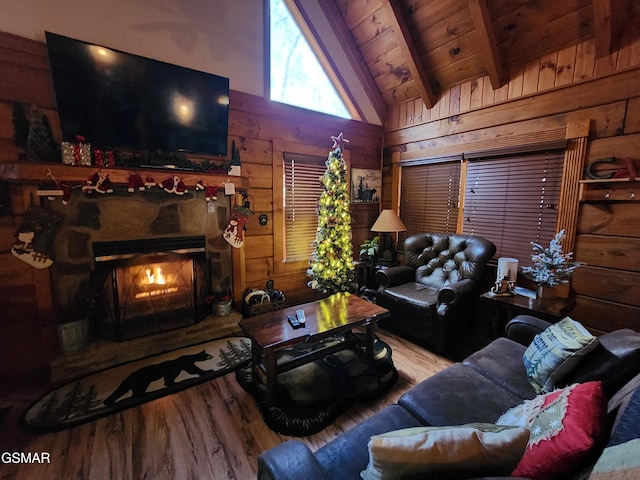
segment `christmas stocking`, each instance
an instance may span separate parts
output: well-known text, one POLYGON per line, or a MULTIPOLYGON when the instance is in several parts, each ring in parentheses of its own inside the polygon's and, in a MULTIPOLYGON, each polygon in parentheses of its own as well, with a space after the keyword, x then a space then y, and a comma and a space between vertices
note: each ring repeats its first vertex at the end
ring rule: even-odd
POLYGON ((223 237, 229 244, 235 248, 241 248, 244 244, 243 230, 244 230, 248 216, 252 213, 249 208, 237 206, 234 206, 227 226, 223 233, 223 237))
POLYGON ((63 217, 61 213, 45 209, 35 205, 30 205, 27 209, 22 223, 18 228, 17 235, 17 239, 11 250, 12 254, 21 260, 38 269, 42 269, 50 267, 53 263, 52 254, 54 233, 57 227, 61 222, 63 217))

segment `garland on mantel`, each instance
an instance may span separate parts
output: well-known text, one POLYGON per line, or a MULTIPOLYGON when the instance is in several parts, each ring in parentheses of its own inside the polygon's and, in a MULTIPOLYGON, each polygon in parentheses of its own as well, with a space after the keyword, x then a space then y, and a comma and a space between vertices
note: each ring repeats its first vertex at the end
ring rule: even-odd
MULTIPOLYGON (((196 175, 191 175, 184 177, 177 175, 170 175, 158 182, 151 176, 147 175, 143 177, 139 171, 131 171, 128 178, 127 191, 130 193, 146 191, 156 186, 168 194, 183 195, 189 192, 189 188, 198 191, 204 191, 205 200, 209 202, 218 199, 218 190, 225 185, 228 181, 218 185, 210 185, 196 175), (190 188, 187 183, 192 184, 190 188)), ((80 188, 88 196, 114 193, 114 187, 109 176, 108 169, 104 170, 100 169, 94 171, 85 182, 75 185, 57 179, 49 168, 45 174, 52 179, 53 184, 40 186, 36 193, 40 196, 47 196, 49 200, 53 200, 57 197, 62 197, 62 205, 68 205, 73 188, 80 188)))

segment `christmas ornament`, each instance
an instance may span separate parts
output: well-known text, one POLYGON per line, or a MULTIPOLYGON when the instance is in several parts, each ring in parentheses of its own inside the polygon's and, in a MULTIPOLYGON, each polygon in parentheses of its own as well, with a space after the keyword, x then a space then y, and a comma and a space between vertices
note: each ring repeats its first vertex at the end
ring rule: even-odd
POLYGON ((99 149, 95 149, 94 152, 95 166, 103 168, 111 168, 115 166, 115 156, 113 150, 108 150, 104 151, 99 149))
POLYGON ((202 180, 198 180, 195 186, 195 189, 200 191, 203 190, 205 191, 205 200, 208 201, 217 200, 218 186, 212 186, 205 184, 202 180))
POLYGON ((243 229, 244 231, 248 217, 251 213, 250 208, 234 205, 233 209, 227 226, 223 233, 223 237, 229 244, 235 248, 241 248, 244 244, 243 229))
POLYGON ((205 190, 205 200, 208 201, 217 200, 218 186, 207 186, 205 190))
POLYGON ((133 193, 137 188, 139 192, 140 191, 144 191, 149 188, 155 185, 153 178, 147 176, 145 181, 142 177, 138 172, 130 172, 128 180, 128 192, 133 193))
POLYGON ((66 142, 61 142, 62 154, 62 160, 64 164, 89 166, 91 165, 91 144, 85 142, 85 138, 81 136, 76 136, 76 143, 66 142))
POLYGON ((108 193, 113 193, 112 185, 108 175, 104 175, 102 172, 96 171, 89 178, 86 182, 86 184, 82 186, 82 191, 86 194, 90 194, 96 192, 101 194, 108 193))
POLYGON ((331 136, 333 143, 332 149, 334 149, 338 148, 343 149, 345 143, 349 143, 350 141, 349 140, 344 138, 342 132, 337 136, 331 136))
POLYGON ((46 195, 49 200, 55 200, 56 196, 61 196, 63 205, 68 205, 71 196, 72 188, 71 186, 60 181, 55 177, 50 169, 47 168, 46 175, 52 179, 55 185, 55 189, 50 190, 45 187, 39 189, 36 193, 41 196, 46 195))
POLYGON ((61 222, 64 216, 61 213, 52 211, 35 205, 30 205, 26 211, 22 223, 18 228, 16 235, 17 239, 10 252, 19 259, 32 266, 38 269, 42 269, 50 267, 53 263, 52 252, 54 234, 57 227, 61 222))
POLYGON ((188 189, 184 182, 177 176, 169 177, 157 185, 168 193, 173 193, 177 195, 182 195, 188 192, 188 189))
POLYGON ((71 195, 72 190, 71 186, 67 185, 69 184, 57 183, 57 187, 62 191, 62 204, 66 206, 69 202, 71 195))

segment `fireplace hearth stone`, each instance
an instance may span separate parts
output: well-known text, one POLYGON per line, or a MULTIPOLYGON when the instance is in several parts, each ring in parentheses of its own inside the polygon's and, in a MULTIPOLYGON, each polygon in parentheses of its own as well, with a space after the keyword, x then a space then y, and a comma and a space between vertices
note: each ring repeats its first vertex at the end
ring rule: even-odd
POLYGON ((94 341, 84 348, 58 356, 51 364, 51 381, 58 382, 80 377, 103 369, 183 347, 197 344, 221 337, 240 334, 238 323, 243 317, 239 312, 235 311, 224 317, 209 316, 199 323, 175 330, 164 332, 151 336, 142 337, 121 342, 116 342, 100 339, 94 341))

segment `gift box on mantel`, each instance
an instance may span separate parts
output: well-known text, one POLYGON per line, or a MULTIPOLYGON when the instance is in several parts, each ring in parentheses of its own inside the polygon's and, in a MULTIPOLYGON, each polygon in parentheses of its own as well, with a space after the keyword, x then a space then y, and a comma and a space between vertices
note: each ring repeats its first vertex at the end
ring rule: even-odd
POLYGON ((62 142, 61 145, 63 163, 69 165, 78 165, 89 166, 92 164, 91 159, 91 144, 86 142, 84 137, 80 136, 76 136, 76 143, 68 142, 62 142))

